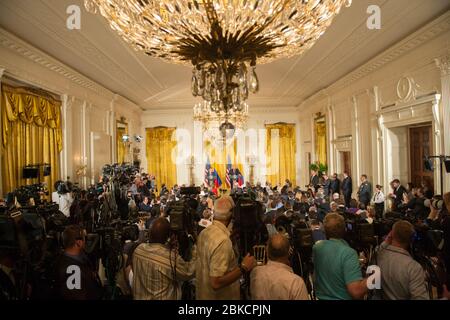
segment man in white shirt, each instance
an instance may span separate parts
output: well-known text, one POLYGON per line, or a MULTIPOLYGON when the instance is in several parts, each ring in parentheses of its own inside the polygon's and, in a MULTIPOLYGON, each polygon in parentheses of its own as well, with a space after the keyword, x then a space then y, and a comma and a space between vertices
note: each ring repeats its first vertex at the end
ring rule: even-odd
POLYGON ((252 272, 250 278, 251 284, 251 294, 253 300, 309 300, 308 292, 305 284, 302 278, 294 273, 289 262, 289 255, 290 245, 288 239, 281 234, 277 233, 270 238, 268 242, 268 256, 269 260, 266 265, 256 267, 252 272))
POLYGON ((53 202, 59 205, 59 211, 61 211, 65 216, 69 218, 70 216, 70 208, 74 200, 66 185, 61 181, 59 181, 55 183, 55 187, 56 191, 52 193, 52 202, 53 202))

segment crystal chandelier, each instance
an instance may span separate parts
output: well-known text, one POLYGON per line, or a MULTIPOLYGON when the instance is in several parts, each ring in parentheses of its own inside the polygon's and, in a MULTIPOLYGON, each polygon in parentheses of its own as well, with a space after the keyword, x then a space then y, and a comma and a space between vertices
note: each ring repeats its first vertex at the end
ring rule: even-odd
POLYGON ((194 107, 194 120, 202 123, 204 131, 206 134, 208 139, 217 145, 228 144, 235 135, 238 129, 244 129, 249 115, 249 108, 247 103, 242 103, 240 109, 232 109, 225 112, 224 110, 220 111, 213 111, 211 107, 211 102, 207 101, 200 102, 202 103, 197 103, 194 107))
POLYGON ((267 63, 279 58, 286 58, 300 54, 312 46, 325 31, 344 5, 349 6, 352 0, 125 0, 85 0, 85 6, 88 11, 95 13, 99 11, 108 21, 111 27, 127 42, 136 49, 169 62, 193 66, 191 89, 193 95, 201 97, 208 102, 213 112, 226 112, 240 107, 241 103, 246 101, 249 94, 258 92, 259 82, 255 70, 256 64, 267 63))

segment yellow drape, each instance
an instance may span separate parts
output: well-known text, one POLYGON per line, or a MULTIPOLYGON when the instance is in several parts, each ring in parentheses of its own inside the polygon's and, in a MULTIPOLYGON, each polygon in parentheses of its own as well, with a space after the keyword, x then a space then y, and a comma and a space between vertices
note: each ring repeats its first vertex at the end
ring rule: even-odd
POLYGON ((294 186, 296 183, 296 163, 295 159, 296 153, 296 143, 295 124, 266 124, 266 155, 268 160, 267 167, 267 174, 266 181, 269 182, 273 185, 284 182, 288 178, 294 186), (272 141, 272 137, 276 137, 278 133, 279 138, 272 141))
POLYGON ((146 153, 148 165, 148 173, 156 176, 157 185, 159 190, 160 190, 162 184, 166 184, 167 187, 171 187, 177 183, 177 173, 175 159, 176 161, 176 148, 177 144, 175 134, 176 128, 171 128, 158 127, 154 128, 146 128, 146 153))
POLYGON ((233 137, 233 141, 224 146, 217 146, 211 143, 211 141, 207 140, 204 141, 204 146, 206 154, 209 159, 211 167, 216 169, 220 178, 222 181, 221 189, 229 189, 226 183, 226 169, 228 162, 228 156, 230 159, 230 161, 233 168, 237 167, 242 174, 244 174, 243 167, 243 160, 241 156, 237 154, 237 139, 233 137))
POLYGON ((124 163, 126 160, 126 148, 122 139, 123 135, 127 134, 127 129, 125 128, 117 128, 117 134, 116 132, 117 138, 117 163, 124 163))
POLYGON ((62 149, 61 110, 61 103, 49 96, 44 96, 24 88, 18 88, 2 84, 1 103, 2 150, 1 155, 2 182, 4 193, 10 192, 23 185, 37 183, 39 179, 23 179, 22 170, 25 165, 42 164, 47 163, 51 165, 51 175, 40 180, 47 183, 49 190, 53 189, 54 182, 60 178, 59 166, 59 156, 62 149))
POLYGON ((325 164, 327 163, 327 150, 326 143, 327 145, 326 136, 326 126, 325 122, 316 122, 315 125, 315 147, 316 155, 317 159, 320 163, 325 164))

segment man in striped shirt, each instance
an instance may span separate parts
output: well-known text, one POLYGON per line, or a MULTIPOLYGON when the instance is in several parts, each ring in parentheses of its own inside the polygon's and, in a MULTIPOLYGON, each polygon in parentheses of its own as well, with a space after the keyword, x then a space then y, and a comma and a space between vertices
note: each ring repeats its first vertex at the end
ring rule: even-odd
POLYGON ((192 258, 189 262, 185 261, 179 256, 177 248, 171 248, 168 244, 170 233, 170 223, 164 218, 158 218, 152 225, 150 233, 150 243, 144 243, 139 245, 134 252, 132 264, 133 276, 132 284, 133 298, 136 300, 177 300, 181 299, 182 294, 181 290, 182 282, 192 279, 195 274, 196 252, 195 246, 193 247, 192 258))

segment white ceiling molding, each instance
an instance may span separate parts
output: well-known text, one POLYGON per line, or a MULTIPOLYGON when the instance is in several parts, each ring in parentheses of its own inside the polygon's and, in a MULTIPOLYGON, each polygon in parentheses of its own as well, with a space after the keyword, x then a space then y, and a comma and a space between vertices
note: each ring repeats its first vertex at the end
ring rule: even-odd
MULTIPOLYGON (((0 46, 4 48, 8 49, 21 56, 65 78, 74 84, 90 91, 108 101, 113 100, 116 94, 100 85, 59 61, 27 43, 4 29, 0 28, 0 46)), ((35 85, 53 92, 57 94, 63 94, 68 92, 62 92, 60 87, 46 81, 41 77, 37 77, 27 72, 21 71, 12 64, 4 66, 7 74, 14 78, 15 77, 19 80, 35 85)), ((124 97, 121 97, 121 101, 136 111, 142 111, 142 109, 124 97)), ((1 64, 6 64, 6 62, 0 60, 1 64)), ((78 97, 82 99, 86 97, 78 97)))
MULTIPOLYGON (((405 54, 442 34, 450 29, 450 11, 447 12, 420 29, 407 37, 392 47, 386 50, 369 61, 337 81, 335 83, 313 95, 298 105, 299 109, 303 107, 306 109, 324 98, 349 86, 353 83, 363 78, 381 68, 387 64, 399 58, 405 54)), ((430 63, 434 58, 430 57, 430 63)), ((432 53, 435 55, 438 53, 432 53)))

